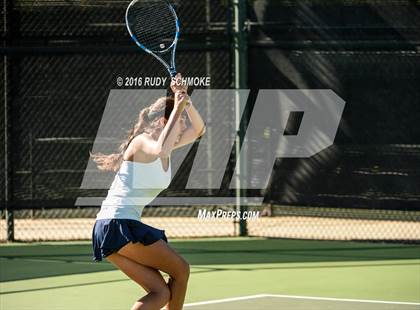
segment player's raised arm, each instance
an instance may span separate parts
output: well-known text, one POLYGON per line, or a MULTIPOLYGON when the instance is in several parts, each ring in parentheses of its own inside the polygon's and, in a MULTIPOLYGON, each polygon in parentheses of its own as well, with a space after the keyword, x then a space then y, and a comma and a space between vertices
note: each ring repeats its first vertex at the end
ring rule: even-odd
POLYGON ((167 123, 164 128, 159 137, 157 143, 160 149, 160 157, 168 157, 170 153, 173 149, 178 138, 181 132, 181 129, 179 121, 181 115, 184 109, 187 102, 188 97, 186 93, 180 91, 175 94, 175 100, 174 107, 169 118, 167 123))
MULTIPOLYGON (((179 139, 175 144, 174 149, 181 147, 188 144, 192 143, 200 137, 205 133, 205 124, 199 113, 193 105, 191 100, 189 96, 187 96, 186 101, 185 110, 191 123, 190 127, 182 131, 181 137, 179 139)), ((174 93, 181 92, 187 94, 187 90, 188 86, 184 83, 182 79, 182 74, 178 73, 171 83, 171 88, 174 93)))

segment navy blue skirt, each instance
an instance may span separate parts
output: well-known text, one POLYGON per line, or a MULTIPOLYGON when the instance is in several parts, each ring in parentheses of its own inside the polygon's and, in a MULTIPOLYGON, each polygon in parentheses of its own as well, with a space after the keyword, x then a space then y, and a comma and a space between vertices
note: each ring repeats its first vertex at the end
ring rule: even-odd
POLYGON ((164 231, 145 224, 139 221, 128 219, 100 219, 95 222, 92 233, 93 257, 94 261, 99 262, 107 256, 121 249, 122 247, 130 242, 139 242, 147 246, 159 240, 163 240, 167 243, 167 239, 164 231))

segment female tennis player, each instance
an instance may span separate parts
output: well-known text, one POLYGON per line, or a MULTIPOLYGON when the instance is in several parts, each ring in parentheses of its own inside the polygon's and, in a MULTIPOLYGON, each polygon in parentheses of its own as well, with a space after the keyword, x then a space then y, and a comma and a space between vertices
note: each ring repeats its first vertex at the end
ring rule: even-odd
POLYGON ((161 98, 140 112, 138 120, 120 147, 120 153, 108 155, 100 154, 92 154, 92 158, 97 164, 99 169, 118 171, 98 214, 93 228, 92 237, 94 256, 94 261, 100 261, 105 258, 121 270, 129 277, 145 289, 147 294, 136 301, 130 310, 158 310, 166 305, 167 309, 176 310, 182 309, 185 297, 189 275, 189 264, 168 245, 164 231, 147 225, 140 221, 141 212, 145 205, 151 201, 164 189, 168 187, 171 179, 171 170, 170 155, 173 150, 193 142, 206 132, 204 123, 187 94, 187 88, 181 82, 182 77, 179 73, 171 84, 171 88, 174 93, 174 99, 166 97, 161 98), (170 277, 167 284, 158 270, 168 273, 170 277), (188 116, 191 124, 187 129, 184 116, 184 110, 188 116))

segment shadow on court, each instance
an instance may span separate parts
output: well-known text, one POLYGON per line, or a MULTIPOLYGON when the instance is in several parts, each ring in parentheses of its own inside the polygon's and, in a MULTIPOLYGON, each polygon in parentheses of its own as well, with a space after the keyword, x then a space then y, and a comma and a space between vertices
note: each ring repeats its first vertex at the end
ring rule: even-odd
POLYGON ((186 306, 185 309, 198 310, 249 310, 261 309, 268 310, 288 309, 299 310, 419 310, 420 304, 404 304, 390 303, 354 301, 330 300, 318 300, 302 298, 298 298, 279 296, 250 296, 252 297, 241 300, 222 301, 218 302, 212 302, 196 305, 186 306))
MULTIPOLYGON (((245 239, 219 239, 176 241, 169 243, 188 260, 191 265, 208 265, 204 268, 199 268, 195 273, 213 272, 221 270, 244 270, 238 265, 247 264, 246 270, 306 268, 305 266, 293 267, 265 267, 257 266, 253 268, 252 264, 322 262, 332 264, 321 266, 325 268, 334 267, 336 262, 357 262, 364 261, 368 267, 369 262, 389 260, 388 266, 392 260, 420 259, 420 246, 397 244, 363 243, 347 242, 290 240, 251 238, 245 239), (212 269, 211 265, 232 265, 230 266, 216 266, 212 269)), ((116 268, 107 262, 93 263, 91 256, 91 246, 89 242, 64 244, 50 242, 52 243, 0 245, 0 282, 74 274, 78 274, 111 270, 116 268)))

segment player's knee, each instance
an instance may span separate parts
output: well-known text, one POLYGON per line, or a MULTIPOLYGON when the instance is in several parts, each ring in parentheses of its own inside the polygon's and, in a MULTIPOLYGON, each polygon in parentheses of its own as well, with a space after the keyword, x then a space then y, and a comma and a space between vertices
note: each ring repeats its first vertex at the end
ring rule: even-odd
POLYGON ((185 262, 184 265, 184 273, 187 281, 189 279, 190 273, 190 267, 189 263, 185 262))
POLYGON ((175 280, 184 281, 188 281, 190 274, 190 265, 186 261, 182 259, 178 265, 176 274, 174 276, 175 280))

